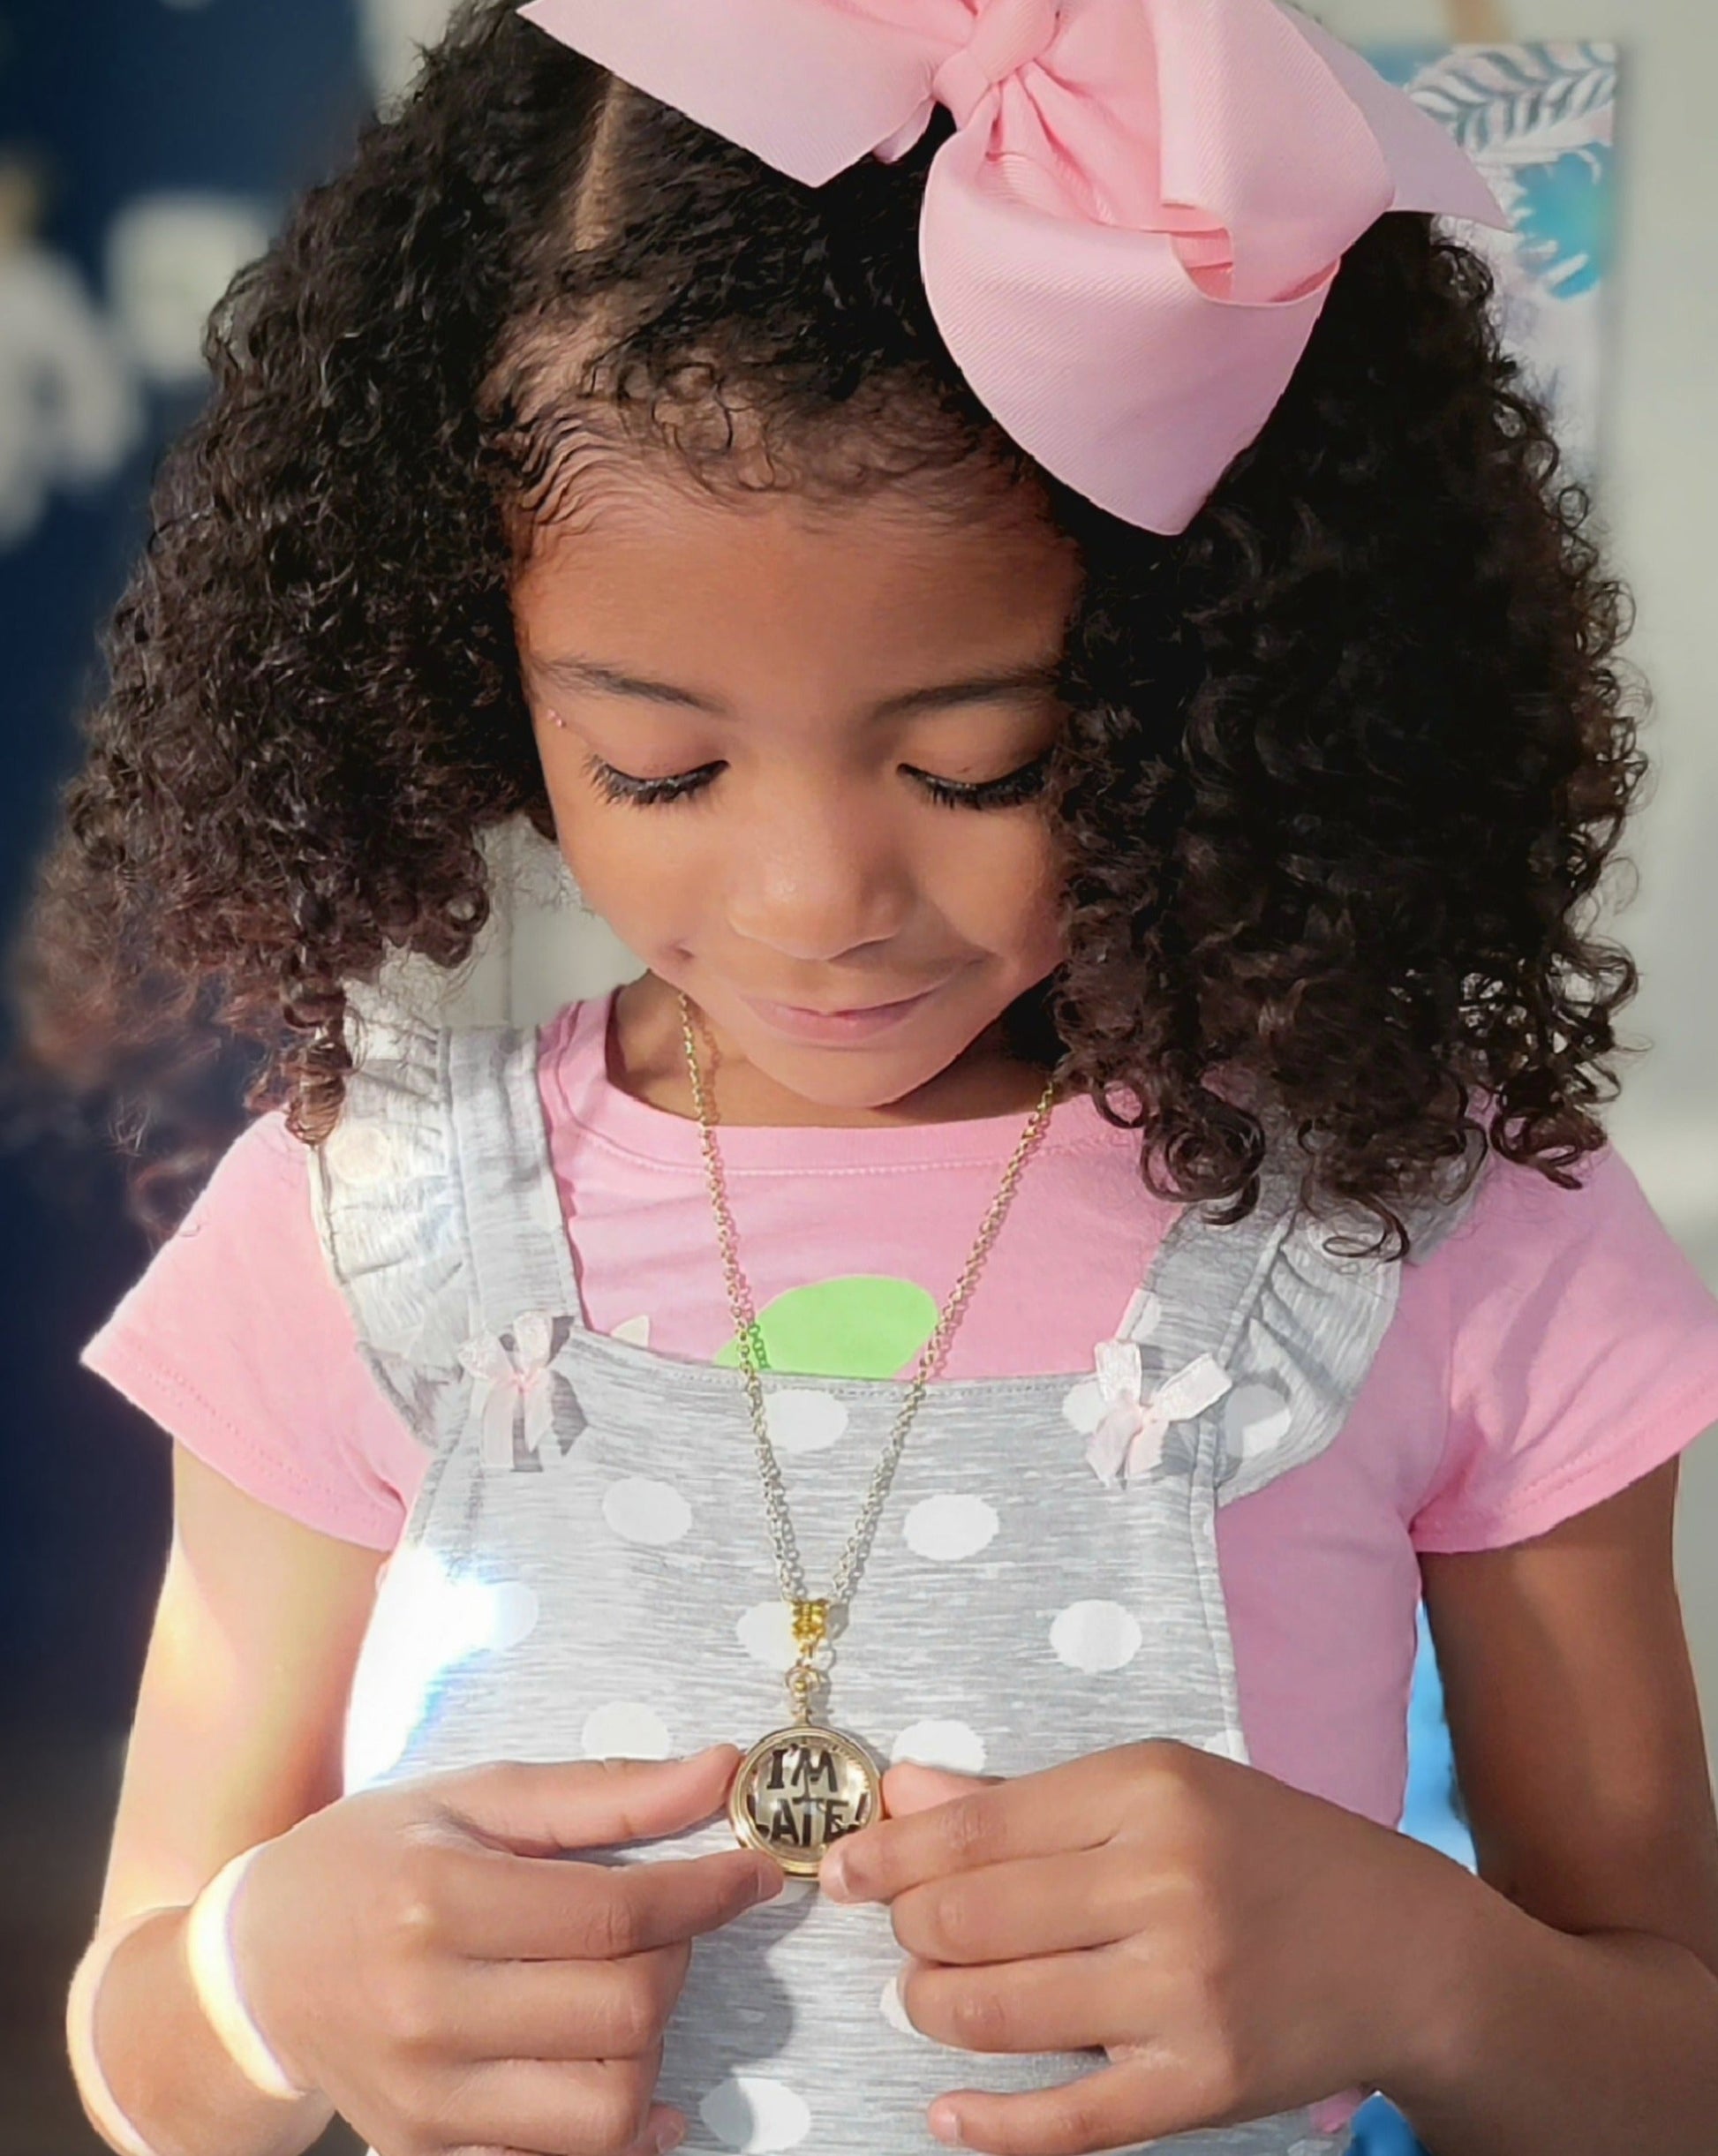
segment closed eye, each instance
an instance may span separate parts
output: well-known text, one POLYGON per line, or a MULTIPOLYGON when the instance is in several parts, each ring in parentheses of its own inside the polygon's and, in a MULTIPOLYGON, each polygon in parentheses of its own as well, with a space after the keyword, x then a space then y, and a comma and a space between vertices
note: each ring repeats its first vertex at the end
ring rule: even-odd
MULTIPOLYGON (((1051 756, 1048 750, 1030 762, 995 780, 978 782, 954 781, 908 766, 900 766, 939 805, 983 809, 1007 807, 1029 800, 1041 789, 1051 756)), ((655 806, 682 801, 701 795, 725 766, 719 761, 683 773, 656 779, 644 779, 624 773, 595 756, 586 760, 586 772, 607 800, 655 806)))
POLYGON ((606 799, 649 805, 681 800, 699 793, 723 767, 719 761, 689 772, 657 779, 642 779, 625 773, 593 755, 586 759, 586 771, 606 799))
POLYGON ((1042 788, 1051 759, 1051 752, 1047 750, 1030 762, 996 780, 975 783, 952 781, 908 767, 902 767, 925 788, 932 800, 942 805, 985 809, 1014 805, 1035 796, 1042 788))

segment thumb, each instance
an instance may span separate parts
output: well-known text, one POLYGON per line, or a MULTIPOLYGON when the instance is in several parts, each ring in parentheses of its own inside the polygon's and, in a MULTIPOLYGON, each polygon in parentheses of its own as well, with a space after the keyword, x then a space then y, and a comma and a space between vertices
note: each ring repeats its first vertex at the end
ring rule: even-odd
POLYGON ((694 1755, 661 1760, 622 1758, 564 1761, 486 1763, 433 1777, 441 1807, 471 1829, 521 1855, 553 1856, 563 1851, 658 1838, 698 1822, 718 1810, 726 1795, 740 1755, 732 1744, 721 1744, 694 1755))
POLYGON ((974 1789, 998 1783, 1004 1776, 971 1775, 911 1761, 903 1761, 886 1769, 883 1780, 885 1813, 895 1818, 932 1807, 962 1795, 974 1789))

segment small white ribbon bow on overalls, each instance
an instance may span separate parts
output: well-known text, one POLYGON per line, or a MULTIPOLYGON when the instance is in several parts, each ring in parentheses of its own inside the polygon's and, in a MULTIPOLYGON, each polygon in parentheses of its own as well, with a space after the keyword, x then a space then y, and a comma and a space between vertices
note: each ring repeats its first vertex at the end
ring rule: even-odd
POLYGON ((509 1470, 515 1465, 515 1429, 522 1413, 526 1447, 549 1465, 558 1464, 559 1456, 554 1444, 550 1360, 553 1319, 548 1312, 530 1312, 519 1315, 510 1327, 514 1344, 509 1351, 501 1333, 488 1331, 473 1336, 459 1351, 459 1361, 475 1380, 471 1407, 481 1422, 480 1457, 485 1466, 509 1470))
POLYGON ((1096 1371, 1105 1408, 1089 1441, 1086 1457, 1101 1481, 1108 1488, 1119 1488, 1122 1475, 1142 1473, 1158 1461, 1171 1424, 1195 1418, 1232 1390, 1232 1379, 1212 1356, 1204 1353, 1168 1378, 1149 1396, 1143 1396, 1142 1353, 1137 1341, 1117 1338, 1096 1344, 1096 1371))

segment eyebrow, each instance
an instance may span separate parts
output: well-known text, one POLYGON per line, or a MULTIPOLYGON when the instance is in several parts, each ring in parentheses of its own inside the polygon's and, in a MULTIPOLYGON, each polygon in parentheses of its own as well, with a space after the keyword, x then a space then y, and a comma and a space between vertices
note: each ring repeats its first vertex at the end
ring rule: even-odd
MULTIPOLYGON (((931 684, 888 697, 872 706, 869 716, 875 720, 907 716, 921 712, 986 702, 1013 695, 1053 690, 1059 680, 1059 663, 1053 661, 1033 666, 998 670, 952 682, 931 684)), ((570 655, 533 661, 531 670, 561 687, 643 700, 697 711, 721 718, 732 718, 733 712, 723 704, 680 686, 629 674, 589 660, 570 655)))

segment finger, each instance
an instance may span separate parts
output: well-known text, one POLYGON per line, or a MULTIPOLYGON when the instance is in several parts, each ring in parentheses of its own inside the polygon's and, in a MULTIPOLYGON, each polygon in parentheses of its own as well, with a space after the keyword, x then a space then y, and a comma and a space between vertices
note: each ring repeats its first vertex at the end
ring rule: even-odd
POLYGON ((883 1776, 885 1816, 903 1817, 961 1795, 974 1788, 994 1785, 1002 1776, 968 1775, 912 1761, 903 1761, 889 1768, 883 1776))
POLYGON ((444 2030, 431 2032, 431 2040, 472 2059, 598 2060, 640 2057, 659 2042, 684 1983, 691 1951, 684 1941, 619 1960, 583 1962, 476 1962, 463 1964, 461 1979, 448 1987, 444 2030))
POLYGON ((518 2059, 486 2063, 462 2072, 431 2122, 436 2147, 516 2148, 539 2156, 599 2156, 642 2143, 648 2133, 652 2115, 660 2111, 653 2098, 660 2061, 562 2064, 518 2059))
MULTIPOLYGON (((688 2128, 684 2116, 664 2107, 653 2107, 639 2136, 617 2156, 661 2156, 679 2146, 685 2139, 688 2128)), ((546 2156, 541 2149, 524 2149, 513 2145, 469 2144, 444 2150, 443 2156, 546 2156)))
MULTIPOLYGON (((659 2156, 679 2146, 686 2137, 687 2126, 681 2115, 653 2109, 641 2135, 625 2150, 618 2152, 618 2156, 659 2156)), ((511 2145, 469 2145, 444 2151, 444 2156, 546 2156, 542 2150, 525 2150, 511 2145)))
POLYGON ((707 1819, 721 1807, 738 1761, 737 1747, 725 1743, 688 1758, 666 1760, 621 1759, 567 1761, 497 1761, 426 1777, 426 1786, 447 1817, 517 1853, 544 1855, 659 1837, 707 1819))
POLYGON ((908 2019, 926 2037, 968 2051, 993 2054, 1073 2051, 1140 2041, 1142 2009, 1125 1960, 1110 1949, 965 1967, 952 1967, 915 1959, 898 1980, 899 1995, 908 2019))
POLYGON ((434 1911, 426 1927, 446 1949, 477 1960, 566 1962, 613 1959, 644 1952, 715 1930, 780 1891, 786 1880, 781 1868, 765 1853, 738 1848, 693 1858, 650 1859, 610 1865, 516 1857, 503 1852, 450 1848, 436 1873, 434 1911))
POLYGON ((1172 2062, 1157 2054, 1099 2068, 1090 2074, 1045 2089, 1005 2094, 964 2088, 938 2097, 929 2108, 927 2116, 937 2137, 998 2156, 1079 2156, 1156 2140, 1208 2122, 1190 2102, 1172 2062))
MULTIPOLYGON (((685 2138, 686 2129, 683 2122, 665 2112, 652 2112, 642 2134, 625 2150, 618 2152, 618 2156, 663 2156, 663 2152, 676 2148, 685 2138)), ((512 2145, 469 2145, 446 2149, 442 2156, 545 2156, 545 2151, 536 2149, 525 2150, 512 2145)))
POLYGON ((639 2137, 622 2156, 660 2156, 679 2147, 687 2137, 688 2122, 682 2114, 666 2107, 652 2105, 639 2137))
POLYGON ((1157 1902, 1157 1883, 1134 1851, 1125 1853, 1114 1848, 1017 1859, 975 1872, 957 1873, 901 1890, 889 1905, 896 1941, 913 1955, 946 1964, 976 1964, 1101 1947, 1149 1928, 1157 1902))
POLYGON ((1121 1808, 1119 1792, 1126 1777, 1118 1773, 1112 1753, 1089 1754, 1033 1774, 973 1788, 909 1816, 883 1819, 845 1836, 822 1860, 819 1888, 837 1901, 885 1900, 926 1879, 1015 1859, 1100 1845, 1116 1828, 1121 1808))

